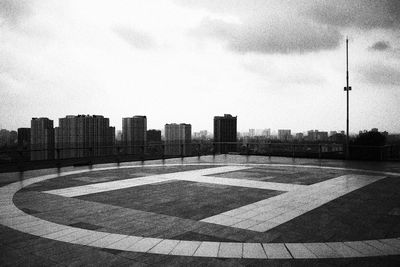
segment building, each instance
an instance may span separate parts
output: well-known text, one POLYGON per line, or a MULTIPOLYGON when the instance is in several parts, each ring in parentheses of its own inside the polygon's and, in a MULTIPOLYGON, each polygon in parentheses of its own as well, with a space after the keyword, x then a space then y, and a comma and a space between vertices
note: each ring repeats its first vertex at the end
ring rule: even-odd
POLYGON ((320 131, 322 132, 318 132, 317 136, 317 140, 320 141, 321 141, 325 142, 329 140, 328 136, 328 132, 324 131, 320 131))
POLYGON ((183 123, 179 124, 174 123, 170 124, 165 124, 165 155, 170 155, 174 156, 181 155, 183 156, 191 154, 191 125, 183 123))
POLYGON ((232 115, 228 114, 224 114, 224 116, 214 116, 214 131, 215 153, 222 153, 237 152, 237 116, 233 117, 232 115))
POLYGON ((31 129, 29 128, 18 128, 17 132, 18 144, 18 149, 22 150, 26 150, 30 149, 31 135, 31 129))
POLYGON ((160 130, 150 129, 151 130, 147 130, 147 144, 151 145, 152 144, 161 144, 162 142, 161 136, 161 132, 160 130))
POLYGON ((284 142, 291 141, 292 139, 291 130, 289 129, 278 129, 278 138, 279 140, 284 142))
POLYGON ((59 158, 75 158, 110 155, 113 153, 113 148, 115 141, 115 128, 109 126, 109 119, 99 115, 76 115, 78 116, 70 115, 59 119, 59 127, 55 128, 56 147, 59 158))
POLYGON ((328 132, 324 131, 313 130, 309 130, 307 136, 307 140, 310 141, 319 141, 319 142, 323 141, 328 141, 328 132))
POLYGON ((47 118, 32 118, 31 122, 30 135, 31 160, 45 160, 54 159, 54 155, 55 141, 54 132, 53 121, 47 118))
POLYGON ((131 117, 122 119, 122 144, 124 148, 125 153, 130 154, 137 155, 141 155, 145 150, 147 134, 147 120, 146 116, 135 116, 131 117))
POLYGON ((15 131, 9 131, 5 129, 1 129, 0 132, 0 148, 3 147, 14 147, 17 143, 17 132, 15 131))
POLYGON ((304 135, 303 133, 296 133, 295 135, 295 139, 299 141, 303 141, 304 135))
POLYGON ((337 133, 329 137, 329 139, 331 142, 338 143, 345 143, 346 139, 346 136, 345 135, 340 133, 337 133))
POLYGON ((194 139, 201 140, 207 140, 209 137, 208 131, 206 130, 202 130, 198 132, 194 132, 193 135, 194 139))
POLYGON ((265 136, 266 138, 270 138, 271 134, 271 130, 269 127, 268 129, 264 129, 262 132, 262 136, 265 136))
POLYGON ((117 132, 116 130, 116 139, 115 137, 116 141, 116 142, 121 143, 122 141, 122 130, 118 130, 117 132))
POLYGON ((255 137, 256 136, 256 132, 255 129, 249 129, 249 131, 248 136, 251 137, 255 137))
POLYGON ((329 133, 329 137, 337 134, 337 131, 330 131, 329 133))

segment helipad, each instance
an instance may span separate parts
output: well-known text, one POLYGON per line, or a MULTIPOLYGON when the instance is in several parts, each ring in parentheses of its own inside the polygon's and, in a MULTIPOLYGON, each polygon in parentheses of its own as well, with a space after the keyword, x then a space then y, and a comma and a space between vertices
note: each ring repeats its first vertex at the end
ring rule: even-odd
POLYGON ((116 261, 116 265, 138 263, 176 264, 181 265, 189 262, 217 264, 248 264, 256 262, 289 261, 300 264, 305 258, 316 262, 355 263, 372 262, 379 259, 389 263, 398 261, 400 252, 400 197, 398 193, 400 172, 395 165, 384 168, 366 168, 362 166, 341 166, 343 162, 318 162, 314 161, 288 162, 284 159, 274 161, 260 157, 222 156, 179 161, 121 166, 99 166, 92 169, 66 170, 60 173, 38 175, 0 187, 0 215, 3 262, 43 260, 44 265, 86 263, 105 257, 107 263, 116 261))

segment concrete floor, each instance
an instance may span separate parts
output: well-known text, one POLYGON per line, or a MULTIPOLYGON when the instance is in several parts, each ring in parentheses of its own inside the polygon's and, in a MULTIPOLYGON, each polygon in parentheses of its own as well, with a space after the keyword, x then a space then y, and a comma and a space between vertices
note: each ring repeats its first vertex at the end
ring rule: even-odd
POLYGON ((379 264, 398 265, 400 261, 400 164, 387 162, 349 162, 343 161, 231 155, 221 155, 159 161, 124 163, 119 168, 114 164, 76 168, 70 167, 62 169, 60 177, 55 169, 30 171, 25 173, 0 173, 1 190, 0 229, 0 265, 10 266, 83 265, 213 265, 229 266, 254 265, 375 265, 379 264), (74 174, 63 175, 68 172, 78 172, 74 174))

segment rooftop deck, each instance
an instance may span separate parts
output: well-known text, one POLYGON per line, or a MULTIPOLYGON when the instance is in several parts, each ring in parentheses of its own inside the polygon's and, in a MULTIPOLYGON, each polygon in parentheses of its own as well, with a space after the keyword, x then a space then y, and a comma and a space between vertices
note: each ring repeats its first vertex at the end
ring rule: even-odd
POLYGON ((0 265, 103 265, 128 266, 165 265, 254 265, 277 264, 308 265, 316 264, 339 265, 398 265, 400 260, 400 164, 393 162, 365 162, 313 159, 298 159, 274 157, 230 155, 219 155, 115 164, 105 164, 88 167, 69 167, 0 174, 0 265))

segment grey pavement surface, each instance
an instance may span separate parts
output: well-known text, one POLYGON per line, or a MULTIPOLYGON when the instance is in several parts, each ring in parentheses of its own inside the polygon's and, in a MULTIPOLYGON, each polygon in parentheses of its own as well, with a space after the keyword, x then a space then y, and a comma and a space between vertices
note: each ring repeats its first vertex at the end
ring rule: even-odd
POLYGON ((160 161, 125 163, 120 168, 109 170, 98 170, 107 167, 115 168, 116 164, 95 166, 87 172, 87 167, 61 169, 61 173, 75 171, 80 173, 57 177, 57 169, 30 171, 22 174, 12 173, 0 174, 1 187, 0 266, 91 265, 120 266, 173 265, 249 266, 258 265, 344 265, 375 266, 379 264, 395 266, 399 264, 400 244, 400 197, 398 192, 400 167, 398 163, 355 162, 251 156, 221 155, 160 161), (93 187, 98 189, 82 195, 54 195, 51 190, 71 190, 75 188, 89 189, 93 187), (219 168, 230 164, 240 164, 245 169, 229 170, 213 173, 219 168), (14 186, 16 191, 11 200, 6 197, 8 188, 14 186), (282 205, 271 204, 274 198, 283 199, 282 205), (212 222, 206 220, 219 215, 221 220, 212 222), (42 175, 52 175, 56 178, 45 180, 42 175), (260 216, 267 220, 253 225, 260 216), (126 186, 125 180, 138 185, 126 186), (148 183, 154 177, 163 177, 148 183), (147 183, 141 184, 139 179, 144 179, 147 183), (269 206, 259 206, 259 202, 269 206), (41 176, 34 181, 29 179, 41 176), (292 198, 286 199, 288 193, 292 198), (151 164, 162 164, 156 167, 151 164), (196 164, 186 166, 180 164, 196 164))

